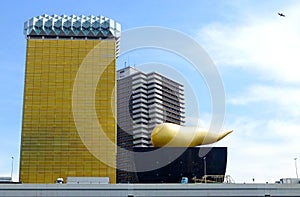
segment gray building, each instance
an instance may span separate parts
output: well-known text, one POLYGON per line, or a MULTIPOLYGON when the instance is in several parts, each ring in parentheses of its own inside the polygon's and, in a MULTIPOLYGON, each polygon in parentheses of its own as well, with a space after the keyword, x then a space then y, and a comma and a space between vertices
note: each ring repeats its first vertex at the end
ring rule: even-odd
MULTIPOLYGON (((126 67, 117 71, 117 120, 118 124, 117 135, 117 143, 119 147, 124 148, 130 151, 133 151, 133 147, 151 147, 151 133, 154 127, 158 124, 168 122, 182 125, 185 123, 184 116, 184 89, 183 85, 155 72, 145 73, 133 67, 126 67)), ((118 151, 117 162, 119 168, 121 164, 123 168, 127 165, 134 165, 131 158, 122 151, 118 151)))
MULTIPOLYGON (((126 132, 132 136, 130 146, 139 147, 147 147, 151 146, 151 132, 156 125, 161 123, 168 122, 183 125, 184 123, 184 92, 183 85, 155 72, 147 73, 142 72, 133 67, 127 67, 117 71, 117 116, 119 129, 118 132, 126 132)), ((123 143, 124 139, 118 138, 118 142, 123 143)), ((127 137, 125 141, 127 143, 127 137)))

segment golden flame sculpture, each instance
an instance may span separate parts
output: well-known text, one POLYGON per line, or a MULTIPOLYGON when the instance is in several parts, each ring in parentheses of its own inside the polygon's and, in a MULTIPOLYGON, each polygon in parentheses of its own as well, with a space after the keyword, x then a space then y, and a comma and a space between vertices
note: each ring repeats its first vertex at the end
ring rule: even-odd
POLYGON ((154 147, 164 147, 162 146, 171 147, 192 147, 214 143, 222 139, 233 131, 233 130, 226 131, 220 134, 215 132, 210 132, 206 129, 195 127, 186 127, 171 123, 164 123, 157 125, 153 130, 151 136, 151 140, 154 147))

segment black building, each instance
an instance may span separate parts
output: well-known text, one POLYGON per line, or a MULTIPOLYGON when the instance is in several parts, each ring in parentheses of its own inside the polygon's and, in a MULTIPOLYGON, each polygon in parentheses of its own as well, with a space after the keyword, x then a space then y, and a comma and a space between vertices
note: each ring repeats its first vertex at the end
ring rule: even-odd
MULTIPOLYGON (((205 175, 225 175, 227 162, 227 147, 191 147, 187 148, 171 147, 160 148, 146 147, 136 147, 132 149, 135 152, 132 164, 134 172, 129 172, 123 173, 128 175, 128 177, 122 176, 117 177, 117 182, 120 183, 179 183, 183 177, 188 177, 189 182, 193 182, 191 178, 195 177, 200 179, 205 175)), ((224 177, 217 181, 223 182, 224 177)), ((122 169, 117 171, 122 174, 122 169)), ((208 181, 210 181, 208 176, 208 181)))

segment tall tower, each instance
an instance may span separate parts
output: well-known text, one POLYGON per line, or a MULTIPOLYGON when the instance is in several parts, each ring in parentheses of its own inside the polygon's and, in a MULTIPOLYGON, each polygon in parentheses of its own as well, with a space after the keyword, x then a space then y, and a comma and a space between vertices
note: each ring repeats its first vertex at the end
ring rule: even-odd
MULTIPOLYGON (((155 72, 147 73, 142 72, 133 67, 127 67, 117 71, 117 116, 118 121, 117 136, 117 143, 119 147, 126 149, 130 151, 134 151, 134 147, 152 147, 151 134, 154 127, 161 123, 168 122, 182 125, 185 123, 184 116, 184 92, 183 85, 155 72)), ((118 169, 124 169, 117 172, 117 182, 135 182, 135 174, 126 171, 126 169, 130 169, 130 166, 134 165, 134 158, 130 158, 126 151, 119 150, 117 156, 117 163, 118 169)))
MULTIPOLYGON (((142 72, 132 67, 127 67, 117 71, 118 113, 118 126, 120 130, 123 130, 133 136, 132 142, 134 147, 147 147, 152 145, 150 136, 153 129, 157 124, 168 122, 182 125, 185 123, 184 118, 184 92, 183 85, 155 72, 147 73, 142 72)), ((118 134, 122 135, 122 132, 118 132, 118 134)), ((122 138, 118 141, 122 142, 122 138)))
POLYGON ((116 144, 116 126, 115 113, 116 102, 115 98, 116 74, 116 59, 119 50, 120 24, 108 18, 101 16, 74 16, 42 15, 31 19, 25 22, 24 31, 27 42, 25 81, 23 111, 20 172, 20 180, 24 183, 54 183, 58 177, 109 177, 111 183, 116 183, 116 172, 115 168, 116 154, 116 148, 111 144, 116 144))

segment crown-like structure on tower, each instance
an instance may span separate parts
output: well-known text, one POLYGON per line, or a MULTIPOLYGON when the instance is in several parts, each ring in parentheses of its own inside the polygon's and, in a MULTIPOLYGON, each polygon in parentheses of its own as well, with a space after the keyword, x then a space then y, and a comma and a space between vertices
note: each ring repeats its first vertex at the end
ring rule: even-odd
POLYGON ((109 18, 102 16, 92 16, 94 15, 86 16, 82 15, 78 16, 74 15, 69 16, 67 15, 47 15, 45 14, 40 16, 34 17, 28 20, 24 24, 24 33, 27 38, 59 39, 103 39, 112 38, 116 39, 116 51, 117 57, 119 50, 119 44, 121 33, 121 25, 115 21, 109 18))

